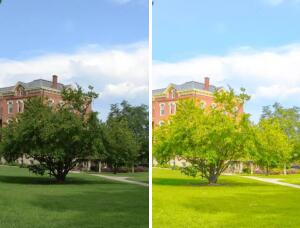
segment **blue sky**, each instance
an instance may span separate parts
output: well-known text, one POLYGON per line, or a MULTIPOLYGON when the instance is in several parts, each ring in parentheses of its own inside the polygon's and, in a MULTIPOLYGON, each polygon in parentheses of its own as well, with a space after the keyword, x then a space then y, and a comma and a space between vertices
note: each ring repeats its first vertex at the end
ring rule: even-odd
POLYGON ((300 36, 299 22, 300 18, 300 0, 228 0, 224 1, 216 0, 203 1, 195 0, 184 1, 176 0, 171 1, 156 0, 153 9, 153 57, 154 61, 153 72, 153 88, 165 87, 169 82, 180 83, 190 80, 202 81, 205 76, 210 76, 211 83, 221 86, 230 85, 236 89, 244 86, 253 97, 246 107, 246 111, 251 113, 254 121, 258 120, 262 106, 273 104, 276 100, 286 106, 300 105, 300 100, 296 98, 300 96, 300 36))
POLYGON ((59 74, 59 80, 64 83, 78 83, 85 87, 91 84, 102 95, 95 103, 95 109, 105 116, 111 103, 119 102, 124 98, 135 104, 148 103, 148 68, 147 64, 148 32, 148 0, 91 0, 87 1, 75 0, 68 0, 64 1, 58 0, 44 1, 28 0, 24 1, 14 0, 3 0, 0 6, 0 86, 6 86, 14 83, 19 80, 26 82, 38 78, 51 79, 52 74, 59 74))

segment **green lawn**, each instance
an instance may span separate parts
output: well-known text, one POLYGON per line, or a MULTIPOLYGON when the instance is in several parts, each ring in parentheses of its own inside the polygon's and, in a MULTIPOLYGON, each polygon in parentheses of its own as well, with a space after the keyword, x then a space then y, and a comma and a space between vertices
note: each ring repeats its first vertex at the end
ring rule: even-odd
POLYGON ((131 180, 138 181, 146 183, 148 183, 149 179, 149 173, 147 172, 141 172, 129 173, 131 172, 127 173, 118 173, 116 174, 103 172, 99 174, 104 175, 112 176, 123 177, 129 177, 126 179, 131 180))
POLYGON ((236 176, 222 176, 219 182, 220 186, 207 186, 205 181, 185 176, 178 171, 153 168, 153 228, 159 228, 170 227, 174 228, 179 227, 205 227, 230 228, 241 227, 246 228, 251 227, 255 228, 266 227, 271 228, 276 227, 280 228, 291 227, 300 227, 300 219, 299 215, 300 207, 300 190, 292 188, 265 183, 236 176))
POLYGON ((84 174, 69 174, 66 184, 55 184, 51 183, 51 179, 47 177, 40 177, 29 173, 27 169, 23 169, 16 167, 0 166, 0 227, 8 228, 13 227, 31 228, 56 227, 62 228, 67 227, 129 227, 148 227, 148 190, 146 187, 110 181, 105 179, 84 174))

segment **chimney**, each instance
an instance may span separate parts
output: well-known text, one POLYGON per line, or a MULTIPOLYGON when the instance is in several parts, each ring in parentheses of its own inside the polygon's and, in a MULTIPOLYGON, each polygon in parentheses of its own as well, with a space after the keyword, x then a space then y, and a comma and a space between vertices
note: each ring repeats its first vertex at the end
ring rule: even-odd
POLYGON ((210 87, 209 82, 209 77, 205 77, 204 84, 204 88, 205 90, 209 90, 209 85, 210 87))
POLYGON ((58 76, 54 75, 52 77, 52 88, 57 89, 58 89, 58 76))

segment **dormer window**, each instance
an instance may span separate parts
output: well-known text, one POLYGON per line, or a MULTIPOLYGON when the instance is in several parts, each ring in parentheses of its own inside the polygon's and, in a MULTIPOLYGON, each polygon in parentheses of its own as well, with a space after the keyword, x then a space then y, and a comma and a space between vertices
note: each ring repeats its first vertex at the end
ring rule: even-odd
POLYGON ((15 94, 17 96, 25 96, 25 91, 23 87, 24 86, 19 85, 16 89, 15 94))

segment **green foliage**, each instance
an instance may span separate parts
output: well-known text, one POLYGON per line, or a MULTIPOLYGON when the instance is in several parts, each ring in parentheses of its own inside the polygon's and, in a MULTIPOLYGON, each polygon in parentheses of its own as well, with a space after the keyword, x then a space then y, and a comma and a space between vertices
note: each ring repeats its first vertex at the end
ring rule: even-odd
POLYGON ((288 137, 281 127, 280 122, 276 119, 266 118, 262 118, 256 128, 256 139, 257 145, 256 143, 257 150, 253 157, 255 161, 266 169, 266 173, 269 174, 269 169, 280 166, 283 167, 291 158, 291 153, 293 149, 293 145, 289 141, 288 137))
POLYGON ((79 86, 77 89, 65 89, 61 95, 65 104, 54 107, 50 107, 45 99, 39 98, 33 98, 26 101, 24 112, 19 114, 16 119, 3 128, 2 132, 1 153, 8 161, 12 161, 23 155, 30 157, 39 162, 39 167, 33 167, 32 170, 39 174, 39 169, 43 169, 48 171, 49 175, 54 176, 59 182, 63 182, 69 171, 79 162, 89 156, 97 156, 103 152, 102 136, 99 122, 95 113, 89 110, 89 106, 91 102, 96 96, 94 92, 85 93, 79 86), (82 101, 89 102, 86 104, 82 101))
POLYGON ((136 140, 135 136, 129 127, 127 122, 124 120, 118 120, 110 116, 107 121, 105 127, 104 139, 104 143, 106 150, 106 156, 105 160, 108 164, 112 166, 114 170, 114 173, 117 173, 118 168, 122 166, 127 165, 125 166, 133 165, 138 155, 139 145, 136 140))
POLYGON ((175 115, 170 118, 169 123, 156 129, 154 133, 154 157, 159 161, 166 161, 170 158, 176 156, 180 157, 188 162, 201 173, 201 175, 208 179, 210 183, 216 183, 219 176, 228 166, 231 161, 242 158, 245 154, 248 148, 248 142, 251 138, 248 133, 251 126, 247 114, 237 112, 236 107, 241 107, 250 97, 246 95, 243 88, 238 96, 231 88, 227 92, 223 91, 218 91, 214 93, 215 98, 216 108, 199 109, 193 100, 186 100, 182 101, 177 104, 177 111, 175 115))
POLYGON ((127 122, 128 127, 132 132, 136 141, 139 145, 138 155, 137 162, 141 164, 148 164, 149 162, 149 114, 147 105, 134 106, 130 105, 127 101, 121 101, 120 105, 116 104, 111 105, 111 110, 108 119, 113 119, 117 121, 123 121, 127 122))
POLYGON ((275 104, 271 106, 267 106, 263 107, 263 113, 261 117, 261 120, 267 120, 277 122, 288 138, 289 143, 293 146, 291 153, 290 160, 293 161, 299 161, 300 159, 300 112, 299 114, 300 109, 297 107, 287 108, 283 108, 279 103, 275 103, 275 104))

